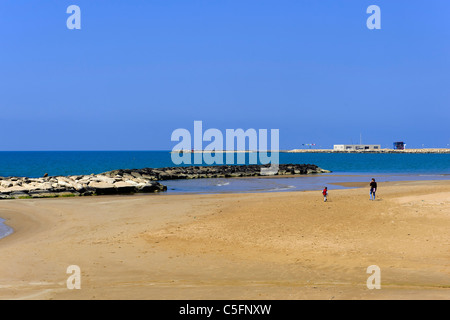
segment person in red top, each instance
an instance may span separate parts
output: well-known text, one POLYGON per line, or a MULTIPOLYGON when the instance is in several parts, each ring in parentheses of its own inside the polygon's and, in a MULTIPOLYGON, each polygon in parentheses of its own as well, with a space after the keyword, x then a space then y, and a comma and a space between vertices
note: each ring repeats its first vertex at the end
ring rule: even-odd
POLYGON ((328 201, 327 200, 328 190, 327 192, 327 187, 325 187, 322 192, 322 193, 324 197, 324 202, 328 201))

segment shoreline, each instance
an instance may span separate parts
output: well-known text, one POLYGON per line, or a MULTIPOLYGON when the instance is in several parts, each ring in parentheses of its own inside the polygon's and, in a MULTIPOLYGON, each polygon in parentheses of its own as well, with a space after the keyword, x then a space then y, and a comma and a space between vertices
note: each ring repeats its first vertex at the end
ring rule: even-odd
POLYGON ((340 174, 329 173, 325 174, 279 176, 261 177, 242 177, 230 179, 211 179, 211 181, 204 180, 172 181, 166 183, 168 188, 167 194, 175 193, 178 194, 199 194, 262 193, 281 192, 322 190, 324 186, 333 189, 344 189, 350 187, 349 183, 355 183, 359 185, 367 185, 373 177, 379 182, 398 181, 421 181, 428 180, 433 181, 450 180, 450 175, 444 175, 390 174, 376 174, 372 173, 360 174, 340 174))
MULTIPOLYGON (((125 197, 138 196, 145 197, 153 195, 159 195, 178 196, 183 195, 187 196, 194 195, 228 195, 251 194, 268 193, 279 192, 283 193, 288 192, 298 192, 317 191, 319 186, 310 185, 303 189, 298 190, 297 187, 291 186, 275 189, 237 190, 224 191, 218 190, 200 191, 176 191, 170 190, 165 193, 120 194, 108 196, 117 197, 125 197)), ((277 180, 305 178, 316 178, 323 177, 348 179, 363 178, 368 178, 369 176, 384 177, 394 177, 390 174, 372 174, 367 173, 345 174, 323 173, 317 173, 319 174, 307 175, 298 174, 278 176, 256 176, 244 177, 222 178, 216 180, 244 180, 261 179, 277 180)), ((367 187, 370 182, 364 181, 345 181, 331 182, 329 181, 322 183, 323 185, 339 187, 347 190, 367 187)), ((388 186, 417 184, 426 183, 432 183, 436 181, 445 181, 450 180, 450 177, 447 179, 399 180, 385 181, 381 179, 381 183, 388 186)), ((14 228, 5 223, 4 218, 0 215, 0 239, 7 237, 14 233, 14 228)), ((395 174, 396 177, 400 176, 416 178, 421 175, 413 174, 395 174)), ((177 182, 197 182, 199 181, 179 179, 181 180, 171 180, 177 182)), ((450 174, 430 174, 431 176, 442 177, 446 177, 450 174)), ((31 198, 24 198, 22 199, 8 199, 11 201, 25 201, 31 198)), ((46 198, 33 198, 36 199, 42 199, 63 198, 65 197, 50 197, 46 198)), ((101 199, 107 195, 100 195, 101 199)), ((430 175, 423 175, 428 178, 430 175)), ((78 199, 83 197, 74 197, 78 199)))
POLYGON ((241 177, 281 175, 291 175, 300 174, 304 175, 330 172, 312 164, 280 164, 274 167, 263 165, 231 165, 209 166, 167 167, 163 168, 121 169, 106 172, 99 174, 67 176, 50 176, 46 173, 42 178, 14 177, 0 177, 0 199, 15 199, 46 198, 103 195, 149 193, 166 192, 168 188, 159 181, 180 180, 186 180, 241 177))
POLYGON ((359 188, 331 191, 328 202, 324 203, 320 194, 314 191, 246 194, 195 195, 161 194, 147 197, 140 195, 43 199, 7 200, 0 202, 0 214, 16 232, 0 240, 0 249, 3 258, 0 262, 0 299, 289 299, 448 299, 450 295, 448 239, 450 227, 450 180, 388 183, 381 183, 378 201, 369 201, 367 191, 359 188), (66 267, 74 264, 80 266, 82 274, 81 290, 67 290, 66 285, 66 267), (382 290, 368 290, 366 268, 374 264, 380 266, 382 273, 382 290))
POLYGON ((5 222, 5 221, 1 216, 0 219, 0 239, 4 238, 10 235, 14 232, 14 229, 9 226, 3 222, 5 222))

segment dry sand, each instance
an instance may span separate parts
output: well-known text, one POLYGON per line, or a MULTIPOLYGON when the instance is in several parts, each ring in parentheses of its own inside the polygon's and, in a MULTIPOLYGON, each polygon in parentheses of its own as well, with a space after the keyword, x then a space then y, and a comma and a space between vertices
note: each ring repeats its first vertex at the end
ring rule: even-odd
POLYGON ((204 195, 153 195, 51 199, 6 200, 0 202, 0 215, 16 232, 0 241, 0 299, 450 299, 450 181, 420 181, 415 182, 379 183, 378 199, 370 202, 367 188, 346 190, 329 190, 329 202, 324 203, 320 191, 246 194, 204 195), (81 290, 69 290, 66 286, 68 265, 78 265, 81 269, 81 290), (366 285, 367 269, 372 264, 381 268, 381 290, 369 290, 366 285))

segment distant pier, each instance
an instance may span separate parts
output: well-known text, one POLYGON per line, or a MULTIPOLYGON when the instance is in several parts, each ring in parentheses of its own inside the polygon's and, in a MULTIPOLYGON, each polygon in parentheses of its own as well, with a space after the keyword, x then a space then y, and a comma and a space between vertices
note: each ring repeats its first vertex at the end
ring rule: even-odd
MULTIPOLYGON (((385 148, 386 149, 370 150, 345 150, 323 149, 300 149, 284 150, 280 150, 279 153, 411 153, 434 154, 445 154, 450 153, 450 148, 427 148, 407 149, 401 150, 385 148)), ((170 153, 231 153, 248 153, 267 152, 271 152, 269 151, 240 150, 235 151, 221 150, 209 150, 205 151, 199 150, 175 150, 170 153)))
POLYGON ((429 148, 411 149, 399 150, 391 149, 385 148, 387 149, 371 150, 347 150, 349 151, 344 150, 322 149, 295 149, 291 150, 281 151, 279 152, 296 153, 400 153, 433 154, 445 154, 450 153, 450 148, 429 148))

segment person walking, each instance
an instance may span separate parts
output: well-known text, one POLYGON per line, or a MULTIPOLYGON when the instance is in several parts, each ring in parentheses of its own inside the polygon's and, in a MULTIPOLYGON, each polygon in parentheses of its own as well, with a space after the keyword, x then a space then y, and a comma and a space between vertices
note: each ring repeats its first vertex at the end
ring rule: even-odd
POLYGON ((370 183, 370 200, 375 200, 375 195, 377 188, 377 184, 374 178, 373 177, 370 183))
POLYGON ((322 192, 322 193, 324 197, 324 202, 328 201, 327 200, 328 190, 327 192, 327 187, 325 187, 322 192))

